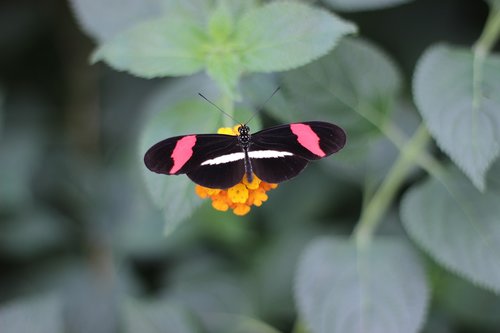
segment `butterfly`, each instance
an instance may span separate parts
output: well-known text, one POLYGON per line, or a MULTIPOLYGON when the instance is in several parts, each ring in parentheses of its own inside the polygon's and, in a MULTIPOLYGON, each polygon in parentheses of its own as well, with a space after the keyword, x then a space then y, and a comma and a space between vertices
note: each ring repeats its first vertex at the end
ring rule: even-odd
POLYGON ((346 144, 346 134, 344 130, 335 124, 319 121, 307 121, 275 126, 250 135, 250 128, 245 124, 241 124, 238 129, 239 135, 211 134, 195 134, 172 137, 159 142, 152 146, 146 153, 144 157, 144 162, 147 168, 155 173, 171 175, 185 174, 195 183, 208 188, 226 189, 237 184, 246 176, 250 183, 255 175, 262 180, 269 183, 279 183, 290 179, 298 175, 307 165, 310 161, 321 159, 339 151, 346 144))

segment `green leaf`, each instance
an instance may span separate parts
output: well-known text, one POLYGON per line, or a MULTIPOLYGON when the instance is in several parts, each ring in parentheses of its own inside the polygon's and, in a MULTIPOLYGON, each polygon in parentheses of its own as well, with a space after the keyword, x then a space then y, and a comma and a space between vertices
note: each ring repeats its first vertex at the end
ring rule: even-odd
MULTIPOLYGON (((386 175, 399 153, 394 144, 384 137, 373 137, 379 134, 375 128, 369 126, 371 130, 357 132, 353 135, 353 131, 348 126, 348 145, 337 155, 319 164, 327 166, 332 175, 354 182, 364 182, 366 178, 378 184, 386 175), (365 144, 370 139, 370 145, 365 144)), ((326 105, 323 111, 305 104, 310 103, 309 97, 302 92, 302 87, 308 93, 315 93, 306 85, 302 85, 300 74, 304 68, 315 67, 314 63, 297 70, 296 81, 290 81, 293 85, 299 83, 300 87, 294 89, 293 93, 287 94, 288 88, 286 80, 282 90, 275 95, 264 106, 264 110, 285 123, 301 120, 322 119, 329 119, 339 124, 344 124, 329 114, 331 110, 326 105), (296 105, 304 105, 304 109, 298 109, 296 105), (303 111, 313 112, 313 116, 307 114, 303 111), (300 94, 299 98, 296 98, 295 93, 300 94)), ((415 108, 407 103, 399 101, 396 97, 401 82, 400 75, 390 60, 380 51, 366 43, 369 51, 364 50, 359 53, 366 55, 371 51, 380 56, 382 60, 378 65, 388 64, 386 69, 389 77, 394 73, 394 87, 391 99, 397 99, 394 112, 390 115, 392 123, 397 123, 409 137, 414 133, 421 121, 415 108)), ((242 95, 255 106, 260 106, 280 84, 274 75, 260 73, 245 76, 241 82, 242 95)), ((294 211, 274 209, 269 212, 274 215, 272 221, 283 221, 288 226, 292 220, 303 224, 303 217, 309 217, 318 210, 317 204, 314 209, 304 215, 294 211)), ((317 197, 324 198, 324 194, 318 189, 329 190, 322 186, 312 191, 313 195, 308 197, 307 201, 318 202, 317 197)), ((333 53, 339 52, 350 39, 344 39, 333 53)), ((390 112, 392 108, 386 107, 382 112, 381 120, 385 122, 389 115, 383 115, 384 112, 390 112)), ((285 193, 284 207, 288 207, 290 199, 285 193)), ((344 193, 346 187, 339 187, 337 183, 335 190, 344 193)), ((292 71, 282 75, 286 78, 296 71, 292 71)), ((314 187, 314 183, 307 181, 303 182, 314 187)), ((348 117, 357 116, 348 111, 348 117)), ((381 107, 375 101, 373 107, 381 107)), ((388 106, 394 102, 386 101, 388 106)), ((273 200, 276 205, 276 193, 273 200)), ((305 205, 296 205, 296 209, 305 205)), ((363 40, 359 40, 360 45, 363 45, 363 40)), ((340 104, 339 108, 346 107, 340 104)), ((359 119, 360 123, 365 120, 359 119)), ((287 187, 293 185, 288 183, 287 187)))
POLYGON ((289 111, 294 111, 293 119, 318 119, 330 121, 337 124, 346 130, 348 138, 348 145, 337 155, 341 160, 344 155, 349 169, 354 164, 366 164, 361 160, 369 155, 371 148, 366 142, 371 142, 381 134, 378 128, 384 126, 393 110, 393 106, 401 88, 401 75, 391 59, 387 55, 374 45, 363 40, 347 38, 343 40, 331 53, 315 62, 303 67, 283 74, 283 93, 289 95, 290 108, 281 108, 275 115, 286 121, 290 119, 289 111))
POLYGON ((42 296, 37 298, 17 300, 13 302, 5 304, 0 307, 0 325, 2 333, 15 333, 26 332, 49 333, 64 333, 64 328, 62 310, 62 306, 60 300, 55 296, 52 295, 48 296, 42 296))
POLYGON ((126 301, 122 307, 124 315, 124 332, 129 333, 135 333, 139 332, 144 333, 169 333, 173 332, 178 333, 191 333, 202 332, 196 322, 194 317, 189 314, 189 312, 176 305, 163 301, 148 302, 130 299, 126 301))
POLYGON ((200 47, 207 39, 203 25, 186 17, 167 17, 152 20, 141 23, 122 33, 99 47, 93 56, 93 61, 103 60, 117 70, 125 70, 138 76, 149 78, 164 76, 176 76, 192 74, 201 70, 204 66, 204 61, 200 47))
POLYGON ((358 251, 354 242, 339 237, 319 239, 311 244, 306 251, 298 267, 295 292, 299 312, 312 333, 358 333, 363 332, 382 333, 418 332, 424 319, 428 293, 425 276, 418 258, 408 246, 399 239, 386 237, 375 239, 365 251, 358 251))
POLYGON ((243 71, 240 48, 242 47, 235 39, 235 30, 236 20, 245 12, 249 10, 256 5, 253 1, 249 1, 244 7, 240 1, 227 2, 229 1, 219 1, 216 7, 212 12, 208 24, 208 28, 210 39, 203 47, 203 53, 205 60, 207 74, 217 83, 224 93, 234 101, 240 98, 238 91, 238 82, 243 71))
MULTIPOLYGON (((402 220, 407 231, 413 240, 425 249, 433 258, 446 267, 479 285, 500 292, 500 262, 497 257, 500 252, 500 187, 492 188, 481 194, 458 170, 452 170, 447 173, 441 182, 433 178, 428 180, 422 185, 412 188, 405 196, 402 202, 402 220)), ((500 168, 498 164, 491 174, 492 179, 498 179, 500 175, 500 168)))
POLYGON ((223 48, 219 51, 214 50, 206 56, 206 69, 207 73, 218 85, 223 92, 233 100, 239 99, 239 94, 237 91, 237 87, 242 71, 241 60, 239 56, 230 50, 224 50, 223 48))
POLYGON ((411 2, 414 0, 325 0, 325 3, 331 6, 334 10, 350 12, 359 11, 373 10, 386 8, 411 2))
POLYGON ((240 43, 242 48, 241 52, 245 68, 249 71, 267 72, 288 70, 308 63, 325 54, 334 47, 342 36, 356 32, 356 26, 324 10, 296 2, 274 2, 248 11, 237 24, 237 39, 240 43))
POLYGON ((436 45, 427 50, 418 63, 413 84, 415 101, 431 133, 439 145, 471 180, 478 189, 485 190, 484 180, 487 170, 498 156, 500 151, 500 95, 496 92, 500 91, 500 56, 491 56, 486 59, 482 68, 482 80, 476 77, 477 81, 475 87, 473 68, 473 55, 470 50, 450 47, 445 45, 436 45))
POLYGON ((271 71, 284 70, 297 67, 311 61, 328 52, 343 35, 357 31, 355 26, 334 16, 326 11, 299 3, 287 2, 273 3, 256 8, 254 1, 244 2, 219 1, 214 9, 205 7, 208 17, 202 18, 191 11, 182 10, 173 5, 174 13, 165 14, 162 18, 152 19, 136 25, 100 46, 93 56, 94 61, 103 60, 117 70, 124 70, 142 77, 176 76, 192 74, 205 68, 210 76, 214 79, 224 92, 234 100, 238 98, 237 84, 243 71, 271 71))
POLYGON ((109 0, 105 1, 97 0, 70 0, 71 6, 79 23, 83 30, 95 39, 102 41, 107 39, 143 20, 150 19, 162 12, 162 0, 151 0, 147 1, 137 0, 109 0))
POLYGON ((210 18, 208 25, 209 34, 212 39, 218 42, 224 42, 230 37, 233 32, 234 26, 234 19, 229 7, 226 2, 221 1, 213 12, 210 18))

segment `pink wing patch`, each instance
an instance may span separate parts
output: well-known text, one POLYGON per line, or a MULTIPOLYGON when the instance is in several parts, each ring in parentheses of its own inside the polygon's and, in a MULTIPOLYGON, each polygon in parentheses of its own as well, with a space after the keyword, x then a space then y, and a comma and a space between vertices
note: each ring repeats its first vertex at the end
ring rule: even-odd
POLYGON ((175 147, 172 152, 171 157, 174 163, 172 167, 169 172, 170 174, 174 174, 180 170, 188 160, 192 157, 193 153, 192 149, 196 143, 196 135, 188 135, 190 136, 185 136, 178 140, 175 147))
POLYGON ((295 124, 290 124, 291 132, 297 136, 297 140, 303 147, 307 149, 314 154, 318 156, 322 157, 326 156, 325 152, 320 148, 319 143, 320 139, 316 133, 312 129, 309 125, 298 123, 293 123, 295 124))

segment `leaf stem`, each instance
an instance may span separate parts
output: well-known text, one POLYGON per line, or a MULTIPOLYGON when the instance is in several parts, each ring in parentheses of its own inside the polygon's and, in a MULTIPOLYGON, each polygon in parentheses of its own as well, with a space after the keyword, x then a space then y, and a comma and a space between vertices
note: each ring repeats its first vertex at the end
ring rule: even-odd
POLYGON ((354 231, 354 237, 359 248, 365 248, 369 243, 376 228, 379 223, 382 216, 388 208, 410 169, 416 164, 419 157, 422 153, 430 138, 425 126, 422 124, 411 139, 405 145, 401 152, 399 157, 390 170, 387 177, 363 210, 361 217, 354 231))
POLYGON ((481 35, 477 41, 474 45, 474 53, 483 56, 483 57, 487 55, 496 42, 499 36, 500 32, 500 4, 494 3, 491 9, 484 28, 481 35))
MULTIPOLYGON (((493 4, 484 28, 479 38, 473 47, 473 60, 472 83, 472 110, 475 115, 479 112, 483 95, 482 89, 483 75, 483 67, 485 59, 498 38, 500 31, 500 6, 495 3, 493 4)), ((475 116, 472 124, 473 128, 473 134, 476 134, 477 130, 477 122, 475 116)))

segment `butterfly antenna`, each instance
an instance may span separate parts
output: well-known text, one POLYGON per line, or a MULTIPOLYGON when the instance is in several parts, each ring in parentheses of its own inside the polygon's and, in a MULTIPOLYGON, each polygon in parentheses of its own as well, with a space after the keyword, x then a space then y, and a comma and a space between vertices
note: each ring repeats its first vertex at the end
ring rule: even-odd
POLYGON ((206 97, 203 94, 199 93, 197 94, 204 99, 209 103, 220 111, 227 116, 237 123, 239 123, 235 118, 223 110, 221 108, 211 101, 206 97))
POLYGON ((263 108, 268 101, 280 90, 280 86, 278 86, 273 92, 262 104, 257 110, 250 118, 246 123, 245 121, 245 125, 249 123, 253 118, 263 110, 263 108))

